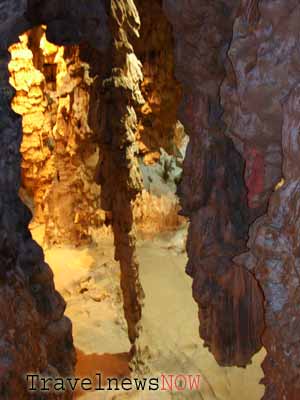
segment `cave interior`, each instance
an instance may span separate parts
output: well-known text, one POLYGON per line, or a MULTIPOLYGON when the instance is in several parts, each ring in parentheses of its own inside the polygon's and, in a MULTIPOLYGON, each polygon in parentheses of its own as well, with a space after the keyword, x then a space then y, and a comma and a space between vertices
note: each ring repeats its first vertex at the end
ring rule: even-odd
MULTIPOLYGON (((298 45, 300 4, 295 0, 179 0, 59 0, 0 0, 0 75, 0 282, 0 400, 24 400, 37 398, 25 388, 24 374, 33 371, 45 376, 67 376, 94 374, 97 368, 118 377, 162 372, 178 363, 178 373, 203 368, 204 384, 201 394, 187 393, 184 398, 238 400, 242 390, 246 400, 298 400, 300 396, 299 331, 300 311, 300 257, 298 240, 299 138, 300 121, 299 98, 300 49, 298 45), (228 380, 230 389, 222 390, 223 380, 228 380), (165 324, 164 335, 156 336, 165 324), (177 358, 169 358, 176 351, 177 358)), ((72 399, 75 393, 67 389, 61 394, 51 390, 50 399, 72 399)))

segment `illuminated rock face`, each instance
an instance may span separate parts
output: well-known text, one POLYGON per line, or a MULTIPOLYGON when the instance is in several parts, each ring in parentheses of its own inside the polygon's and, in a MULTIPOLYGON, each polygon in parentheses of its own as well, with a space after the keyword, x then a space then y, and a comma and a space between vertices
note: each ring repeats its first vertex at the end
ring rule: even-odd
POLYGON ((37 371, 47 374, 57 374, 68 375, 72 373, 75 359, 72 341, 71 324, 63 315, 65 307, 64 301, 54 288, 52 273, 44 262, 43 252, 33 241, 27 227, 31 218, 31 214, 18 197, 18 192, 20 184, 20 157, 19 148, 21 141, 21 118, 10 110, 10 102, 14 94, 8 82, 8 70, 9 54, 4 48, 1 52, 1 102, 0 106, 1 122, 1 158, 0 189, 1 221, 0 225, 1 259, 1 334, 0 357, 1 371, 0 390, 2 398, 12 398, 24 399, 28 398, 24 385, 23 374, 32 371, 37 371))
POLYGON ((14 111, 23 116, 23 138, 21 147, 22 159, 22 187, 20 193, 21 197, 30 208, 34 215, 34 222, 46 224, 45 240, 48 244, 63 243, 81 243, 91 237, 91 229, 102 226, 106 218, 105 212, 100 209, 100 188, 95 182, 94 178, 99 157, 99 149, 94 132, 92 132, 88 124, 89 96, 89 87, 93 82, 89 75, 88 65, 80 61, 78 45, 67 48, 56 46, 46 41, 44 28, 39 27, 22 36, 20 42, 10 47, 12 59, 9 65, 11 77, 10 82, 17 91, 12 104, 14 111))
MULTIPOLYGON (((17 90, 12 105, 14 111, 23 116, 23 138, 21 147, 22 159, 22 185, 19 196, 31 210, 34 216, 31 228, 39 224, 45 224, 45 233, 44 244, 81 244, 92 239, 95 234, 102 235, 107 231, 106 224, 111 222, 110 214, 102 209, 100 200, 101 186, 95 182, 98 162, 103 156, 97 132, 100 128, 90 129, 89 112, 94 109, 94 101, 90 97, 90 93, 93 89, 95 78, 90 77, 89 65, 80 59, 81 46, 57 46, 47 41, 44 27, 39 26, 22 35, 19 42, 9 48, 12 58, 9 67, 11 85, 17 90)), ((149 25, 143 36, 136 38, 135 44, 141 53, 148 76, 143 77, 142 90, 145 100, 137 107, 138 119, 135 140, 138 145, 139 158, 146 164, 155 164, 161 161, 161 148, 167 149, 175 158, 184 136, 184 130, 177 121, 177 107, 179 88, 173 77, 171 30, 164 16, 161 14, 162 37, 155 37, 146 44, 145 37, 149 37, 149 25), (169 46, 168 54, 169 62, 163 65, 164 54, 162 47, 166 41, 169 46), (162 65, 157 68, 158 60, 162 65)), ((179 225, 177 200, 175 196, 157 196, 146 192, 136 201, 134 218, 139 226, 139 231, 151 234, 160 230, 173 228, 179 225), (153 208, 161 204, 160 214, 150 215, 153 208), (151 222, 152 228, 147 221, 151 222)), ((155 17, 161 9, 157 6, 155 17)))
MULTIPOLYGON (((4 399, 26 399, 33 398, 27 392, 23 374, 34 371, 52 376, 70 376, 74 373, 75 355, 72 340, 71 322, 64 316, 65 305, 64 301, 54 288, 53 274, 45 262, 42 250, 32 239, 28 227, 31 217, 29 210, 18 197, 21 181, 21 157, 19 152, 22 136, 22 118, 12 111, 10 104, 14 96, 14 91, 9 83, 8 64, 10 60, 8 49, 12 44, 18 42, 18 36, 28 30, 36 23, 41 24, 45 22, 37 16, 37 21, 29 20, 27 1, 1 1, 0 70, 0 139, 1 143, 0 190, 0 203, 1 213, 0 230, 1 278, 0 297, 1 307, 0 318, 1 322, 0 331, 1 338, 0 351, 0 397, 4 399)), ((51 30, 55 32, 56 18, 62 23, 61 9, 52 18, 51 30)), ((42 108, 41 94, 34 90, 32 94, 42 108)), ((80 22, 74 16, 73 31, 80 29, 80 22)), ((63 397, 67 399, 73 397, 67 392, 63 397)), ((103 43, 109 39, 103 33, 103 43)), ((59 398, 55 393, 48 398, 59 398)))

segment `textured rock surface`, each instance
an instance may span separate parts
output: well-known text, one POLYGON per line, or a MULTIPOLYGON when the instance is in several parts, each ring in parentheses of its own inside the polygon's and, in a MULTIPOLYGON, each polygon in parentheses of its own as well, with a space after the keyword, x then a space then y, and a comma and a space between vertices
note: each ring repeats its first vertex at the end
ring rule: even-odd
POLYGON ((189 263, 187 270, 194 279, 194 297, 200 304, 201 332, 219 362, 241 364, 250 360, 251 352, 258 348, 263 326, 262 295, 253 277, 257 279, 263 291, 266 329, 262 339, 268 353, 264 364, 266 392, 263 399, 295 399, 299 397, 299 364, 297 360, 298 314, 298 252, 297 235, 298 169, 297 165, 298 149, 297 137, 299 128, 298 48, 297 44, 299 5, 297 1, 242 1, 236 15, 230 11, 235 2, 199 4, 165 1, 165 8, 174 26, 177 52, 177 77, 182 82, 185 95, 182 108, 183 121, 191 138, 185 163, 184 179, 181 188, 183 210, 192 219, 188 242, 189 263), (255 218, 263 214, 268 206, 268 213, 252 225, 248 245, 250 252, 237 256, 244 250, 248 227, 255 218), (223 129, 222 119, 227 124, 226 135, 230 137, 245 162, 245 175, 241 176, 244 166, 232 144, 221 133, 223 129), (221 102, 225 111, 223 119, 219 101, 219 89, 222 83, 221 102), (227 58, 226 53, 233 25, 233 36, 227 58), (248 337, 247 343, 238 344, 239 338, 248 337), (248 326, 250 330, 242 332, 242 326, 248 326), (229 323, 225 328, 224 316, 229 323), (232 350, 224 354, 226 348, 232 350))
POLYGON ((244 269, 235 265, 231 259, 246 248, 247 231, 253 216, 247 206, 246 190, 243 180, 243 161, 231 142, 224 134, 224 125, 222 121, 222 111, 219 101, 219 89, 225 74, 226 51, 231 38, 235 1, 215 2, 183 1, 179 3, 171 0, 165 0, 164 5, 167 14, 173 24, 176 50, 176 75, 183 87, 184 96, 181 108, 181 119, 190 137, 184 168, 183 180, 179 188, 183 212, 191 220, 187 247, 189 259, 186 272, 193 277, 193 295, 199 306, 200 334, 221 365, 245 365, 250 361, 251 357, 261 346, 261 336, 264 326, 263 319, 262 294, 253 276, 244 269))
MULTIPOLYGON (((82 50, 82 57, 89 61, 95 81, 92 86, 90 114, 90 127, 99 134, 100 156, 97 181, 101 186, 101 206, 107 211, 112 213, 112 227, 115 235, 116 257, 121 263, 121 284, 123 292, 125 314, 128 324, 130 340, 133 344, 138 335, 143 293, 139 281, 135 249, 136 223, 143 232, 148 230, 147 221, 151 221, 151 207, 164 204, 165 208, 160 214, 158 224, 167 223, 168 228, 181 223, 176 215, 177 205, 173 198, 156 196, 152 193, 142 191, 144 187, 138 157, 145 154, 144 161, 158 161, 160 157, 160 147, 169 147, 171 138, 165 139, 165 135, 178 138, 177 148, 181 143, 184 135, 183 130, 177 122, 175 110, 169 115, 170 104, 164 102, 161 110, 162 99, 159 97, 159 105, 147 119, 157 122, 154 128, 148 129, 144 111, 155 97, 163 95, 163 77, 170 74, 168 90, 172 95, 170 101, 174 105, 178 96, 178 86, 171 88, 174 81, 172 74, 172 63, 170 62, 162 69, 158 89, 150 86, 146 92, 145 86, 149 79, 143 76, 141 62, 137 57, 140 53, 135 54, 135 47, 141 48, 144 43, 143 36, 139 37, 140 23, 139 12, 132 1, 111 2, 109 22, 111 27, 112 45, 106 56, 107 62, 104 66, 99 55, 87 48, 82 50)), ((170 41, 170 27, 162 15, 167 36, 170 41)), ((161 56, 161 42, 156 58, 161 56)), ((147 47, 149 54, 152 50, 151 42, 147 47)), ((151 226, 151 232, 155 231, 155 227, 151 226)), ((144 62, 146 55, 141 53, 144 62)), ((168 51, 171 58, 171 46, 168 51)), ((139 3, 140 8, 145 6, 139 3)))
MULTIPOLYGON (((20 157, 19 148, 21 140, 21 118, 10 109, 10 102, 13 96, 13 91, 9 85, 8 78, 8 69, 9 55, 7 51, 1 50, 1 128, 1 166, 0 179, 1 195, 0 199, 1 209, 1 221, 0 234, 2 266, 1 271, 1 332, 0 361, 1 369, 0 390, 2 399, 28 399, 23 376, 26 372, 35 371, 51 375, 56 374, 67 375, 72 374, 75 361, 70 322, 63 316, 65 304, 60 295, 55 291, 52 274, 48 266, 44 263, 43 252, 33 241, 27 227, 31 217, 29 210, 22 204, 18 197, 18 191, 20 184, 20 157)), ((65 398, 70 398, 66 393, 65 398)))
POLYGON ((96 168, 99 157, 99 147, 96 142, 96 137, 89 127, 87 121, 89 102, 89 86, 93 82, 89 77, 88 65, 79 60, 79 49, 76 45, 68 48, 56 46, 47 42, 43 28, 39 28, 21 36, 21 42, 10 47, 12 58, 9 67, 11 75, 11 83, 17 91, 12 104, 14 110, 23 116, 23 137, 21 149, 22 157, 22 181, 21 196, 31 208, 34 215, 34 223, 46 223, 46 240, 49 245, 62 242, 76 244, 90 238, 92 229, 100 226, 106 221, 106 214, 100 207, 100 187, 94 182, 96 168))
POLYGON ((99 165, 98 182, 101 186, 101 193, 102 207, 106 210, 112 212, 112 227, 114 232, 116 252, 115 257, 120 262, 121 272, 121 287, 123 292, 125 317, 127 321, 129 337, 134 349, 134 343, 139 334, 143 292, 139 281, 138 266, 135 251, 135 231, 132 204, 142 187, 142 181, 137 158, 138 149, 136 144, 137 120, 135 108, 144 102, 140 89, 140 84, 143 78, 140 62, 134 53, 130 38, 138 36, 140 21, 138 13, 133 2, 128 0, 112 1, 109 13, 109 23, 111 28, 112 38, 111 48, 106 56, 108 61, 102 80, 95 81, 94 89, 102 87, 102 91, 95 91, 98 97, 91 112, 94 117, 92 128, 98 131, 102 156, 99 165))
MULTIPOLYGON (((10 104, 15 92, 9 84, 8 64, 11 59, 7 48, 18 41, 18 36, 35 24, 45 22, 37 15, 29 20, 26 8, 27 2, 22 0, 1 1, 0 80, 0 112, 1 116, 0 135, 1 145, 0 186, 0 196, 1 218, 0 224, 1 270, 1 306, 0 382, 0 391, 2 399, 27 399, 31 397, 26 390, 26 383, 23 378, 24 374, 34 371, 50 375, 72 375, 75 363, 75 355, 72 342, 71 323, 63 316, 65 307, 64 301, 54 288, 53 275, 44 260, 42 249, 32 239, 28 227, 31 214, 18 197, 21 179, 21 162, 20 151, 22 124, 21 118, 11 110, 10 104)), ((66 2, 51 2, 52 7, 58 11, 55 15, 49 15, 52 22, 50 31, 60 33, 55 20, 62 12, 66 2)), ((80 24, 75 25, 73 20, 73 32, 80 28, 80 24)), ((76 3, 78 12, 80 8, 85 2, 76 3)), ((107 43, 107 35, 103 34, 103 41, 107 43)), ((54 393, 47 398, 59 398, 54 393)), ((70 394, 66 393, 63 398, 71 398, 70 394)), ((39 3, 46 12, 45 4, 39 3)), ((62 14, 58 20, 63 23, 62 14)), ((29 2, 31 7, 34 2, 29 2)))
MULTIPOLYGON (((88 118, 90 106, 90 88, 94 80, 89 75, 89 65, 80 60, 80 46, 57 46, 47 41, 44 27, 37 27, 20 37, 20 41, 10 47, 12 59, 9 65, 11 84, 17 91, 12 104, 14 111, 23 116, 22 165, 22 184, 20 195, 35 216, 31 228, 39 224, 45 224, 45 242, 49 245, 67 243, 76 245, 92 239, 95 233, 102 234, 106 224, 110 223, 110 214, 101 209, 100 193, 102 189, 95 182, 97 163, 102 156, 97 131, 90 128, 88 118)), ((148 65, 148 61, 144 61, 144 70, 152 73, 154 67, 158 77, 152 75, 144 78, 142 86, 146 101, 141 108, 149 111, 141 112, 138 124, 138 132, 136 136, 140 155, 144 156, 144 163, 160 165, 167 163, 161 155, 160 147, 167 149, 177 157, 184 135, 184 129, 176 119, 178 88, 172 74, 172 60, 171 43, 167 55, 171 60, 164 65, 161 47, 165 41, 170 40, 171 30, 165 22, 164 27, 168 35, 159 36, 158 54, 152 61, 152 69, 148 65)), ((178 202, 176 197, 158 193, 154 194, 145 192, 135 203, 135 219, 140 231, 157 232, 159 228, 169 229, 178 225, 177 220, 178 202), (162 206, 161 212, 151 216, 152 207, 162 206)), ((142 57, 148 59, 155 44, 155 37, 147 46, 148 52, 142 57)), ((136 41, 143 48, 146 33, 136 41)))
POLYGON ((299 29, 298 21, 300 9, 298 1, 260 1, 256 8, 259 12, 259 19, 249 19, 246 8, 242 9, 240 15, 235 22, 233 39, 229 53, 231 64, 223 89, 223 101, 229 126, 228 132, 233 138, 243 156, 247 160, 246 169, 249 190, 248 195, 250 205, 255 206, 269 202, 267 214, 257 220, 250 230, 249 251, 235 261, 247 268, 257 277, 264 292, 265 299, 266 327, 262 342, 268 352, 264 365, 266 391, 263 398, 267 400, 291 400, 298 399, 300 394, 299 343, 299 247, 298 241, 299 169, 298 165, 299 153, 299 49, 298 45, 299 29))
POLYGON ((250 252, 240 257, 237 261, 244 265, 256 275, 264 291, 266 303, 266 330, 263 337, 263 343, 267 350, 267 356, 263 364, 265 375, 264 382, 266 389, 264 399, 285 399, 294 400, 298 399, 300 394, 299 375, 299 359, 297 355, 299 351, 299 272, 299 248, 298 237, 299 223, 298 219, 299 195, 299 179, 297 163, 291 163, 294 157, 298 157, 299 149, 298 137, 299 125, 299 101, 300 89, 298 85, 291 93, 284 107, 283 140, 285 184, 272 195, 267 214, 256 221, 251 229, 249 242, 250 252))
POLYGON ((138 59, 143 63, 143 81, 141 85, 141 89, 145 102, 138 110, 139 129, 138 134, 139 148, 141 153, 146 155, 143 160, 147 163, 157 156, 157 150, 161 147, 171 154, 176 154, 177 149, 180 145, 182 138, 182 132, 177 127, 177 110, 181 95, 180 85, 176 80, 174 74, 174 50, 171 24, 167 19, 163 12, 160 0, 155 0, 150 3, 144 0, 136 0, 135 3, 139 13, 141 21, 140 35, 134 42, 134 49, 138 59))
POLYGON ((225 109, 225 120, 228 126, 228 133, 233 140, 246 162, 245 179, 248 191, 248 203, 251 208, 265 208, 274 187, 280 180, 281 176, 282 150, 281 145, 282 109, 281 105, 293 86, 298 82, 299 70, 299 63, 297 59, 296 39, 299 30, 295 28, 297 17, 297 9, 290 15, 291 10, 296 3, 278 1, 274 4, 264 1, 260 2, 260 18, 258 23, 257 17, 252 16, 258 14, 258 2, 251 1, 245 4, 240 10, 240 15, 235 19, 233 38, 228 54, 227 75, 222 87, 222 103, 225 109), (249 9, 252 4, 252 15, 249 9))

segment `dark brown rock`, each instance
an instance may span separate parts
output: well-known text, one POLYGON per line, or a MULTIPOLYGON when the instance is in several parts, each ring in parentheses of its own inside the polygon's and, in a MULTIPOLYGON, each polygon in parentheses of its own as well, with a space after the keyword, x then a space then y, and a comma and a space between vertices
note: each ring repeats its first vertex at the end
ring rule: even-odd
POLYGON ((234 260, 240 265, 249 269, 256 277, 263 291, 265 299, 265 314, 266 328, 262 339, 267 352, 267 357, 263 364, 265 375, 266 392, 263 398, 267 400, 298 399, 300 394, 300 382, 298 334, 299 330, 299 273, 298 223, 299 145, 298 141, 299 123, 299 49, 297 44, 299 33, 298 19, 300 10, 298 2, 292 0, 271 2, 263 1, 243 4, 234 26, 233 38, 229 52, 230 63, 222 90, 222 101, 226 111, 225 115, 228 126, 227 132, 246 161, 245 179, 248 187, 248 201, 251 208, 268 205, 268 211, 251 226, 248 246, 250 251, 234 260), (259 18, 254 21, 249 16, 249 4, 259 10, 259 18))
POLYGON ((176 136, 177 111, 181 96, 181 88, 174 75, 174 47, 172 30, 172 26, 163 12, 162 5, 160 0, 155 0, 150 3, 145 0, 137 0, 135 1, 141 20, 140 36, 134 40, 134 50, 138 58, 142 62, 143 68, 143 81, 141 84, 141 91, 145 101, 137 110, 138 122, 138 141, 140 152, 147 155, 148 152, 156 152, 163 148, 170 154, 176 154, 177 146, 181 138, 176 136))
POLYGON ((300 392, 300 386, 299 382, 300 370, 299 360, 297 355, 299 351, 299 276, 299 250, 298 235, 299 223, 298 218, 299 196, 299 172, 295 158, 299 152, 299 141, 298 137, 300 112, 299 105, 300 88, 298 84, 292 91, 283 108, 283 144, 284 164, 283 173, 285 181, 284 185, 271 196, 267 214, 256 221, 250 232, 250 239, 248 245, 251 252, 244 255, 240 263, 245 264, 257 277, 264 292, 266 304, 266 330, 263 337, 263 343, 267 350, 267 356, 263 364, 265 375, 264 382, 266 389, 264 399, 273 400, 282 399, 295 400, 299 398, 300 392))
MULTIPOLYGON (((28 227, 32 214, 22 203, 18 197, 21 179, 20 172, 21 159, 19 150, 22 136, 21 118, 11 110, 10 103, 14 95, 14 91, 9 84, 8 64, 9 60, 8 46, 17 41, 19 35, 34 25, 43 23, 41 9, 46 10, 44 1, 34 4, 36 13, 31 15, 33 3, 29 2, 29 9, 26 10, 25 1, 1 1, 1 18, 0 63, 1 76, 0 81, 0 156, 1 160, 0 173, 0 247, 1 261, 0 286, 0 334, 1 338, 0 349, 0 399, 28 399, 33 397, 26 389, 25 374, 31 372, 69 376, 73 374, 75 363, 75 353, 72 341, 71 323, 63 315, 65 308, 65 302, 55 290, 52 276, 44 262, 43 252, 32 240, 28 227)), ((62 12, 67 22, 74 23, 74 19, 70 18, 66 2, 51 2, 54 20, 58 15, 61 22, 62 12), (58 7, 55 13, 55 3, 58 7), (65 8, 61 9, 62 4, 65 8)), ((61 31, 56 26, 50 15, 48 20, 52 34, 59 40, 61 31)), ((108 28, 103 23, 98 35, 103 34, 103 43, 108 39, 101 30, 108 28)), ((62 398, 59 394, 51 394, 48 399, 62 398)), ((69 393, 64 393, 63 398, 68 399, 73 395, 69 393)), ((84 29, 84 36, 88 41, 88 32, 84 29)), ((79 26, 72 25, 74 34, 79 26)), ((100 4, 100 13, 104 10, 100 4)), ((105 19, 105 12, 101 15, 105 19)))
POLYGON ((135 252, 135 230, 133 216, 132 203, 142 187, 141 177, 136 156, 138 150, 135 141, 135 136, 137 129, 137 120, 135 108, 144 102, 139 85, 143 78, 140 61, 135 56, 130 38, 138 35, 140 21, 138 13, 133 2, 125 0, 119 1, 112 1, 109 20, 113 40, 111 50, 107 57, 110 62, 107 69, 107 74, 102 84, 102 96, 100 100, 102 107, 98 126, 103 157, 100 167, 99 182, 102 188, 102 207, 108 211, 112 211, 112 225, 114 233, 116 250, 115 257, 120 263, 121 271, 121 287, 123 292, 125 317, 127 321, 129 338, 134 348, 135 341, 139 334, 142 307, 143 291, 139 279, 137 258, 135 252))
POLYGON ((224 134, 225 127, 223 122, 219 94, 220 87, 225 75, 226 52, 231 39, 231 32, 237 1, 211 2, 187 1, 177 2, 166 0, 163 5, 174 27, 176 64, 176 75, 183 87, 184 96, 181 108, 181 119, 190 137, 184 168, 183 180, 179 188, 183 214, 189 216, 190 224, 187 248, 189 257, 187 272, 193 279, 193 295, 199 306, 200 335, 221 365, 246 365, 261 346, 261 335, 264 329, 263 312, 263 297, 255 279, 247 270, 237 266, 232 262, 232 258, 242 252, 246 245, 248 227, 255 214, 248 209, 246 191, 243 176, 244 163, 232 143, 224 134))

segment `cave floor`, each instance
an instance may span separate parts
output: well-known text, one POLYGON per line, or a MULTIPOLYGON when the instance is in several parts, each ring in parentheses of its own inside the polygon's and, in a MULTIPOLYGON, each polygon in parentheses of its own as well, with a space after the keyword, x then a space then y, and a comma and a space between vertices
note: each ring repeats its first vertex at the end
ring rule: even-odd
MULTIPOLYGON (((146 400, 166 399, 241 400, 259 400, 263 394, 263 386, 258 384, 263 375, 260 365, 265 355, 264 350, 254 357, 252 365, 245 369, 219 367, 211 354, 203 346, 198 334, 197 304, 192 299, 190 278, 185 274, 186 257, 183 244, 183 230, 149 240, 139 241, 138 254, 142 284, 146 295, 142 323, 143 329, 139 342, 142 352, 143 361, 149 372, 147 376, 157 377, 162 373, 201 373, 203 380, 201 391, 185 393, 153 392, 130 392, 118 394, 114 392, 88 392, 88 394, 77 394, 75 398, 86 400, 125 398, 146 400)), ((67 303, 66 315, 72 319, 74 340, 77 351, 78 361, 76 375, 81 376, 93 376, 101 371, 103 376, 128 376, 129 372, 128 362, 129 358, 127 353, 130 346, 128 341, 125 322, 122 309, 122 296, 119 284, 119 268, 113 257, 114 252, 112 239, 105 239, 95 245, 73 248, 67 246, 45 249, 45 256, 54 273, 56 287, 65 298, 67 303)))

